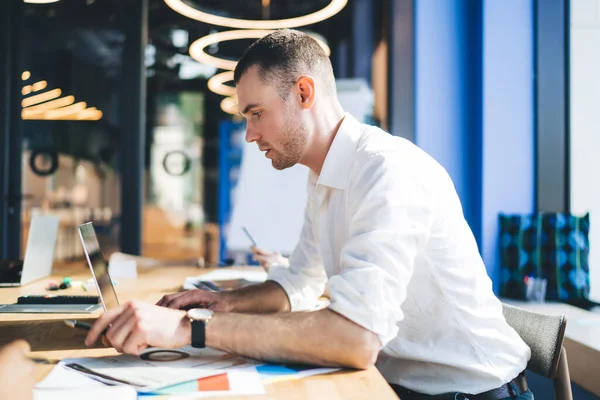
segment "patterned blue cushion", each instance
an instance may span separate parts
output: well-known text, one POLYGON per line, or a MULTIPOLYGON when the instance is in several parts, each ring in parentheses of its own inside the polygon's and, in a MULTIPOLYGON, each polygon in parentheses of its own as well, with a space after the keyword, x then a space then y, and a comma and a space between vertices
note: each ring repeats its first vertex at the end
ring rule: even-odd
POLYGON ((525 277, 537 277, 548 279, 546 299, 566 301, 588 299, 590 290, 588 257, 589 253, 589 232, 590 226, 589 213, 582 217, 560 213, 542 213, 530 215, 499 215, 500 230, 499 240, 501 271, 501 296, 510 298, 525 299, 525 277))

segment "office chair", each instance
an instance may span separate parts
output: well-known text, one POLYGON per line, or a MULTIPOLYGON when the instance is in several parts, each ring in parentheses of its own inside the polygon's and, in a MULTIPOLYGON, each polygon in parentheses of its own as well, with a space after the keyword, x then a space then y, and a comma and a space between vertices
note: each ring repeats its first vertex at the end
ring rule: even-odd
POLYGON ((508 324, 516 331, 531 350, 531 358, 527 365, 527 369, 552 380, 554 388, 554 400, 573 400, 567 360, 566 349, 562 347, 566 325, 566 317, 546 315, 503 304, 503 314, 508 324))

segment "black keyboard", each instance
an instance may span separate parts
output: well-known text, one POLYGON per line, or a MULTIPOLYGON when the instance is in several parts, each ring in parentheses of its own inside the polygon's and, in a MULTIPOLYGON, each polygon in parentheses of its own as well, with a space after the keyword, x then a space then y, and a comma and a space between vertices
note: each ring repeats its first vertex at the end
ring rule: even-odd
POLYGON ((99 296, 89 296, 67 295, 26 295, 18 298, 17 304, 63 304, 99 304, 99 296))

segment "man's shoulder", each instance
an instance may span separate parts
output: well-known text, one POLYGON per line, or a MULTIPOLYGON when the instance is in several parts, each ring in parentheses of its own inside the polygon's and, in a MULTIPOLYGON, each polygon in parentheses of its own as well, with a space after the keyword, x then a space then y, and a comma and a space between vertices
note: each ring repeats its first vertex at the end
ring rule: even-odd
POLYGON ((398 182, 416 182, 425 187, 434 187, 443 182, 445 186, 452 181, 444 167, 429 154, 407 139, 395 136, 377 127, 363 124, 362 133, 358 142, 352 171, 349 175, 356 179, 360 176, 378 174, 398 182))
POLYGON ((362 130, 361 135, 356 148, 356 160, 358 164, 362 164, 368 161, 386 163, 390 162, 408 165, 412 165, 432 162, 436 164, 435 160, 424 151, 407 139, 393 135, 376 126, 361 124, 362 130))

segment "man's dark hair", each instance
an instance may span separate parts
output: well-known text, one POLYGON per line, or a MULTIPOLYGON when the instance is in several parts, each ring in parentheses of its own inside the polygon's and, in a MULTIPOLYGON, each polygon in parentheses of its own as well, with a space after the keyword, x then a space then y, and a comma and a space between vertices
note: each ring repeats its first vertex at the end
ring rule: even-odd
POLYGON ((311 75, 323 85, 322 92, 326 95, 336 94, 335 80, 330 59, 317 41, 307 34, 295 30, 283 29, 274 32, 258 40, 249 47, 237 64, 234 73, 234 80, 237 85, 243 76, 252 66, 257 66, 260 78, 264 83, 273 84, 277 89, 282 98, 287 98, 292 85, 300 75, 311 75))

